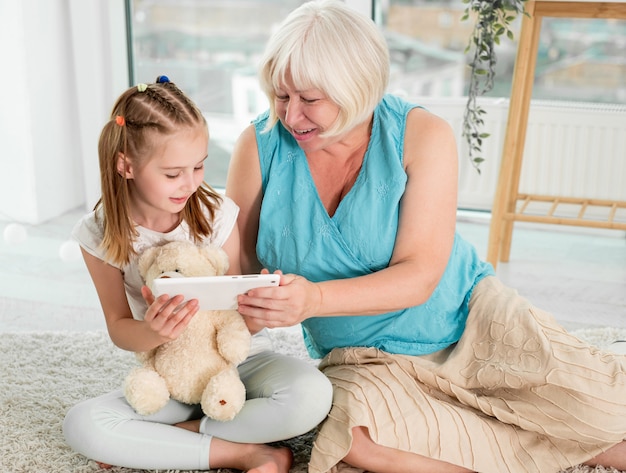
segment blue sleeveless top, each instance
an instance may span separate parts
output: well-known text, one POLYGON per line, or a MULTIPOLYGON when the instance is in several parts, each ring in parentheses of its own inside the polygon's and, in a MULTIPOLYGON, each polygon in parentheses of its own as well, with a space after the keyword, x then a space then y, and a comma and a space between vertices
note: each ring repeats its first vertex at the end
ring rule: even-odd
MULTIPOLYGON (((279 122, 269 131, 265 131, 268 113, 261 114, 254 122, 261 166, 263 195, 256 252, 262 265, 272 271, 279 269, 286 273, 298 274, 314 282, 355 277, 380 270, 388 266, 393 250, 399 222, 399 209, 407 178, 403 165, 403 149, 406 118, 409 111, 416 106, 388 94, 375 109, 370 142, 358 177, 353 187, 340 203, 334 215, 329 216, 319 197, 304 154, 298 144, 279 122)), ((492 266, 480 260, 474 248, 457 234, 447 267, 438 285, 427 302, 418 306, 374 316, 313 317, 302 322, 304 337, 310 356, 320 359, 334 348, 351 346, 374 347, 391 353, 419 355, 435 352, 458 341, 464 329, 471 292, 479 280, 494 273, 492 266)))

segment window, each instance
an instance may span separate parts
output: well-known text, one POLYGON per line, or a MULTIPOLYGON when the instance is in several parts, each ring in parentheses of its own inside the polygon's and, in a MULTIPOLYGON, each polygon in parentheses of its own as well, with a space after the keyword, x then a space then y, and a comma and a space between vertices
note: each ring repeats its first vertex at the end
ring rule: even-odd
MULTIPOLYGON (((608 20, 544 18, 541 31, 533 98, 548 100, 578 101, 626 104, 626 20, 608 20)), ((412 64, 418 63, 423 66, 419 72, 420 76, 436 78, 442 85, 431 88, 429 92, 434 95, 464 95, 467 89, 467 71, 464 53, 473 25, 471 21, 460 21, 467 4, 459 0, 389 0, 379 14, 383 28, 391 38, 390 49, 399 41, 410 42, 413 53, 423 56, 421 64, 413 56, 394 54, 401 77, 407 75, 412 64), (443 84, 449 77, 456 86, 452 87, 443 84)), ((488 95, 494 97, 509 97, 517 45, 516 41, 503 41, 497 50, 498 58, 495 87, 488 95)))
MULTIPOLYGON (((274 26, 305 0, 185 0, 128 0, 132 38, 131 82, 148 82, 165 73, 193 98, 205 113, 211 133, 205 179, 216 187, 224 186, 229 157, 234 141, 249 121, 266 108, 267 102, 258 85, 255 65, 274 26)), ((471 21, 460 22, 466 4, 459 0, 347 0, 351 5, 365 12, 373 12, 388 41, 392 62, 389 92, 404 94, 417 100, 421 97, 460 97, 466 94, 468 70, 464 51, 473 26, 471 21)), ((626 21, 546 18, 543 23, 533 98, 626 104, 626 21)), ((505 41, 499 46, 496 82, 489 96, 506 98, 509 94, 516 52, 516 42, 505 41)))
POLYGON ((267 101, 258 84, 256 65, 273 27, 305 0, 216 0, 212 1, 192 0, 181 2, 174 0, 132 0, 129 7, 132 36, 132 82, 152 82, 159 74, 165 74, 188 94, 204 112, 210 128, 209 155, 205 165, 205 179, 212 185, 219 188, 224 186, 232 146, 238 135, 253 118, 267 108, 267 101))

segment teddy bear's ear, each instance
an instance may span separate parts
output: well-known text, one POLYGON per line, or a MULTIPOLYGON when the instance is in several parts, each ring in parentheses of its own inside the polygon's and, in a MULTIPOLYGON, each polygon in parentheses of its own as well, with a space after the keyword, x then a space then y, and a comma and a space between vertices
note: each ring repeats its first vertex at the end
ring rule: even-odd
POLYGON ((216 275, 221 275, 225 274, 229 267, 229 263, 227 254, 222 248, 215 246, 206 246, 199 248, 202 254, 214 267, 216 271, 216 275))
POLYGON ((142 253, 138 261, 138 268, 141 276, 145 279, 146 272, 153 263, 161 247, 149 247, 142 253))

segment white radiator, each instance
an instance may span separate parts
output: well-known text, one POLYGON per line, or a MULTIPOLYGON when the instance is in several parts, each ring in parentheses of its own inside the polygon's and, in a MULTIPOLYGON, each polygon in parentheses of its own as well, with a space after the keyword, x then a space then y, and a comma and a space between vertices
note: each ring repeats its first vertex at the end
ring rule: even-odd
MULTIPOLYGON (((539 101, 533 101, 530 110, 520 184, 520 193, 553 195, 626 201, 626 106, 597 104, 539 101)), ((491 210, 496 187, 508 113, 508 99, 481 99, 480 104, 487 111, 483 131, 492 135, 483 141, 481 175, 476 172, 469 161, 466 144, 462 135, 462 118, 467 98, 412 99, 448 121, 456 131, 459 148, 459 207, 466 209, 491 210)))

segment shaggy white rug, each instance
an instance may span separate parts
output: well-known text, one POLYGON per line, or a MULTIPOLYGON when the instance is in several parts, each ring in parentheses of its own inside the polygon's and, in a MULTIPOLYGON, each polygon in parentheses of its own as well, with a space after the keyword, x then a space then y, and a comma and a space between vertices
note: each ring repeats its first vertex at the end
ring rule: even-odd
MULTIPOLYGON (((0 378, 2 385, 0 391, 0 473, 31 473, 102 472, 95 463, 70 450, 64 441, 61 430, 62 420, 67 409, 79 401, 117 388, 135 361, 133 356, 114 347, 105 332, 28 332, 0 334, 0 378)), ((277 351, 308 359, 298 330, 275 330, 272 334, 277 351)), ((605 328, 577 331, 577 336, 603 347, 615 339, 626 339, 626 330, 605 328)), ((312 435, 308 434, 288 442, 295 454, 295 463, 291 473, 306 473, 306 466, 312 435)), ((617 472, 600 468, 595 469, 578 467, 570 469, 567 473, 617 472)), ((137 470, 115 467, 107 472, 114 473, 144 473, 137 470)), ((230 473, 229 469, 219 473, 230 473)))

